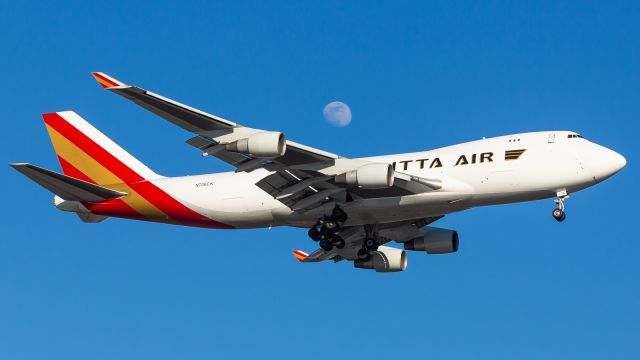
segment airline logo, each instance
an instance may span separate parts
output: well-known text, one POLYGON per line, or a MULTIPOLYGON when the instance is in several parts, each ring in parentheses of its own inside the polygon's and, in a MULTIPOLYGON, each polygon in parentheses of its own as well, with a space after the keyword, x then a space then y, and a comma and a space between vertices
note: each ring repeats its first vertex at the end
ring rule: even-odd
POLYGON ((232 228, 231 226, 218 222, 194 211, 174 198, 149 180, 162 178, 152 171, 88 123, 74 112, 61 112, 42 115, 60 163, 65 174, 94 184, 102 185, 111 189, 128 193, 125 197, 98 203, 88 203, 84 204, 91 212, 101 215, 114 216, 176 224, 212 228, 232 228))
POLYGON ((509 150, 505 151, 505 160, 518 160, 521 156, 526 150, 527 149, 521 149, 517 150, 509 150))

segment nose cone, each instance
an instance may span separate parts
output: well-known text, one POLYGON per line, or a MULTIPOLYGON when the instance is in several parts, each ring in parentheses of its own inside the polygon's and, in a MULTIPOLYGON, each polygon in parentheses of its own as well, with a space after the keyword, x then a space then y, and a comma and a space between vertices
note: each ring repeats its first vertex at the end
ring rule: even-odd
POLYGON ((626 159, 618 153, 610 149, 597 145, 591 154, 590 165, 591 170, 596 178, 597 181, 601 181, 610 177, 622 169, 626 164, 626 159))
POLYGON ((611 169, 613 170, 613 174, 617 173, 619 171, 626 166, 626 159, 620 154, 612 150, 609 150, 611 154, 610 153, 611 163, 611 169))

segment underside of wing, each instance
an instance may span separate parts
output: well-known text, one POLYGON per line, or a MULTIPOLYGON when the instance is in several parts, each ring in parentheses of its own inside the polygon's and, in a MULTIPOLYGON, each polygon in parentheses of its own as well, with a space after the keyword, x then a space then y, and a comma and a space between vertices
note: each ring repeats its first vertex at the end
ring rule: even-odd
POLYGON ((328 176, 320 172, 291 169, 278 170, 257 182, 257 186, 294 210, 309 210, 327 201, 335 200, 346 203, 360 199, 366 199, 403 196, 411 195, 416 193, 399 186, 377 189, 365 189, 336 183, 333 176, 328 176))

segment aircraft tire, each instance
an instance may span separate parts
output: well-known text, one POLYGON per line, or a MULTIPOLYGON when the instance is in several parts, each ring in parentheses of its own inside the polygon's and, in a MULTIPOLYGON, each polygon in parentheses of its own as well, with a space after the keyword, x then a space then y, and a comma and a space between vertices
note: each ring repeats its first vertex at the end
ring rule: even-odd
POLYGON ((323 250, 327 251, 331 251, 333 248, 333 244, 327 239, 323 239, 321 240, 320 241, 320 246, 323 250))
POLYGON ((318 241, 321 239, 322 235, 320 231, 318 230, 316 226, 315 226, 311 228, 310 228, 308 232, 309 237, 314 241, 318 241))
POLYGON ((339 236, 337 235, 332 239, 332 243, 336 248, 340 249, 344 248, 346 244, 344 240, 339 236))
POLYGON ((558 208, 557 208, 552 211, 552 216, 559 222, 560 222, 564 221, 566 217, 566 214, 562 209, 558 208))

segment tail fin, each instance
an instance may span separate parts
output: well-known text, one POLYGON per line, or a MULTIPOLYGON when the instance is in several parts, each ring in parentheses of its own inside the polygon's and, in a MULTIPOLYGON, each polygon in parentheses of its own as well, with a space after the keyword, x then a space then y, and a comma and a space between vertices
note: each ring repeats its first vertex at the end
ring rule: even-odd
POLYGON ((105 185, 121 183, 132 183, 161 177, 127 152, 74 112, 69 111, 43 114, 43 116, 47 129, 64 174, 81 180, 100 185, 105 185))

